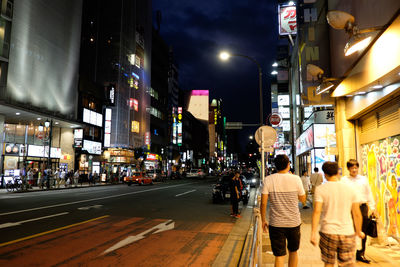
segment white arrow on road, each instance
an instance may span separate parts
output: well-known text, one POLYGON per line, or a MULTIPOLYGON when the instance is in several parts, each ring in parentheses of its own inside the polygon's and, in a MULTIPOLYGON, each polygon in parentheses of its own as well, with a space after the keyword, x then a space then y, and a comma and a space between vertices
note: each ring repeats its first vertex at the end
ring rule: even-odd
POLYGON ((93 208, 97 209, 102 207, 104 205, 92 205, 94 206, 90 206, 82 207, 78 208, 78 210, 88 210, 92 208, 93 208))
POLYGON ((165 222, 151 228, 137 235, 133 236, 129 236, 123 240, 122 240, 113 246, 104 251, 102 254, 103 255, 113 251, 137 241, 145 238, 147 234, 151 233, 151 232, 155 231, 153 234, 159 233, 165 231, 174 229, 174 225, 175 223, 171 220, 169 220, 165 222))
POLYGON ((70 212, 62 212, 64 213, 60 213, 47 216, 41 217, 36 218, 22 221, 18 222, 14 222, 6 223, 0 225, 0 229, 3 228, 11 227, 20 225, 24 223, 29 222, 35 221, 48 218, 59 216, 68 214, 70 212))

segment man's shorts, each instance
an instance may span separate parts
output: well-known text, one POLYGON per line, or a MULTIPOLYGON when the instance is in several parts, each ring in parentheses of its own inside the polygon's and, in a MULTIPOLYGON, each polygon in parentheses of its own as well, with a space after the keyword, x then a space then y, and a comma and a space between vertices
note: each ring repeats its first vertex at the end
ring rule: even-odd
POLYGON ((272 251, 275 256, 282 256, 286 255, 286 239, 287 241, 287 248, 290 252, 294 252, 299 249, 300 239, 300 225, 296 227, 276 227, 269 225, 269 234, 271 243, 272 251))
POLYGON ((334 264, 337 252, 337 256, 339 265, 346 265, 351 264, 355 262, 355 235, 341 235, 327 234, 320 232, 320 239, 319 246, 321 250, 321 257, 322 261, 329 264, 334 264))

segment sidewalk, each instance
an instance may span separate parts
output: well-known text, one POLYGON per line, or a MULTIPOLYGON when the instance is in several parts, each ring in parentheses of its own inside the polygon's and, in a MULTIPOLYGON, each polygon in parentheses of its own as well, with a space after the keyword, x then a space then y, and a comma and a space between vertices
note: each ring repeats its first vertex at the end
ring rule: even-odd
MULTIPOLYGON (((312 209, 300 209, 302 218, 301 233, 301 239, 300 248, 298 252, 299 258, 298 266, 305 267, 325 266, 321 260, 319 247, 314 247, 310 242, 312 209)), ((365 264, 358 261, 355 266, 380 266, 384 267, 395 266, 400 266, 400 245, 392 246, 392 248, 378 246, 380 245, 367 245, 366 254, 367 259, 371 260, 371 264, 365 264)), ((274 257, 271 250, 269 237, 267 234, 263 234, 263 267, 267 267, 274 266, 274 257)), ((368 237, 367 244, 372 240, 368 237)), ((287 265, 287 258, 286 263, 287 265)))
POLYGON ((62 190, 78 188, 90 187, 99 186, 107 186, 121 184, 123 183, 114 183, 116 184, 109 183, 97 182, 95 185, 91 184, 90 186, 88 182, 84 182, 83 184, 79 183, 77 186, 73 185, 68 185, 66 188, 64 184, 61 184, 58 188, 57 185, 54 186, 49 189, 43 188, 45 189, 43 189, 38 186, 34 186, 31 188, 27 190, 19 191, 15 191, 9 192, 5 189, 7 188, 0 188, 0 194, 6 194, 19 193, 30 192, 43 191, 62 190))

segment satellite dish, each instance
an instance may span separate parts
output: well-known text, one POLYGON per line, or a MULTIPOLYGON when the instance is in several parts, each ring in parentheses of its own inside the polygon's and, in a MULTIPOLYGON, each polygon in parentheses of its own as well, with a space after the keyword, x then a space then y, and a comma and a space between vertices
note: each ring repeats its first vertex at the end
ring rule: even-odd
POLYGON ((263 142, 264 148, 273 146, 276 141, 277 137, 277 133, 275 129, 270 126, 262 126, 258 128, 255 134, 255 139, 257 143, 261 146, 261 142, 263 138, 263 142))
POLYGON ((321 78, 324 72, 321 68, 315 65, 311 64, 307 64, 307 73, 314 77, 321 78))
POLYGON ((329 11, 326 16, 328 22, 331 27, 335 29, 344 29, 349 30, 353 27, 355 20, 355 18, 350 14, 342 11, 334 10, 333 11, 329 11))

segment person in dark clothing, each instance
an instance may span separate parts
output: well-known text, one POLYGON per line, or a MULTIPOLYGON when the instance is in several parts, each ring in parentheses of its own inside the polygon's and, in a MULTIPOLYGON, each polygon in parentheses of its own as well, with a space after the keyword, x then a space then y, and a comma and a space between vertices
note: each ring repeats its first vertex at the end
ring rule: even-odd
POLYGON ((236 171, 233 176, 230 185, 230 193, 231 191, 230 197, 232 208, 232 212, 231 216, 235 217, 236 218, 240 218, 238 206, 239 205, 240 195, 241 189, 240 191, 241 185, 239 177, 240 175, 239 171, 236 171))

